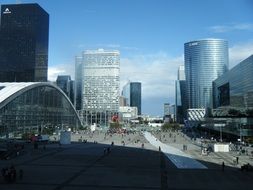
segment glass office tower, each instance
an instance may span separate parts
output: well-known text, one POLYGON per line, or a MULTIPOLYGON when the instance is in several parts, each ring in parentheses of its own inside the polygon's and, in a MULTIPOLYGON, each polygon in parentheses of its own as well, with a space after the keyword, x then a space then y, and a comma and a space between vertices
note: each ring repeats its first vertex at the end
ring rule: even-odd
POLYGON ((75 104, 76 110, 81 110, 82 108, 82 92, 83 80, 82 82, 83 74, 83 57, 81 56, 76 56, 75 59, 75 104))
POLYGON ((49 23, 49 17, 48 13, 44 10, 37 4, 13 4, 9 5, 1 5, 1 23, 0 30, 1 34, 0 43, 0 82, 43 82, 47 81, 48 59, 48 45, 49 23))
POLYGON ((187 116, 187 96, 186 87, 185 74, 185 70, 183 65, 180 65, 178 71, 178 76, 176 81, 175 82, 175 113, 176 121, 179 123, 183 123, 187 116))
POLYGON ((228 43, 226 40, 218 39, 204 39, 202 40, 192 41, 184 44, 184 53, 185 65, 186 83, 188 104, 188 108, 212 108, 212 82, 217 78, 223 74, 228 71, 228 43))
POLYGON ((69 75, 58 75, 56 82, 57 86, 63 91, 70 100, 74 106, 75 101, 74 96, 75 98, 74 84, 75 84, 73 80, 71 80, 71 76, 69 75))
POLYGON ((122 94, 126 99, 126 105, 132 107, 137 107, 138 111, 138 115, 141 115, 141 83, 139 82, 128 82, 123 88, 122 94))
POLYGON ((213 82, 214 98, 214 108, 225 107, 231 107, 245 109, 252 109, 253 107, 253 55, 251 55, 251 56, 241 62, 234 67, 226 73, 218 78, 213 82))

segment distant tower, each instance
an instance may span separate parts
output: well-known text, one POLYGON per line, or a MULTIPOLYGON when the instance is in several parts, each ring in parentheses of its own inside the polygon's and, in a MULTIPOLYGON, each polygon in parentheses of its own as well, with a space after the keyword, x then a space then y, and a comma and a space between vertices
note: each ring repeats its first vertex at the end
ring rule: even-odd
POLYGON ((14 4, 10 5, 1 5, 0 48, 0 82, 47 82, 48 60, 48 46, 49 24, 49 17, 48 13, 44 10, 37 4, 14 4))
POLYGON ((139 82, 131 82, 129 81, 123 88, 122 94, 126 99, 126 106, 135 107, 137 107, 138 111, 138 115, 141 115, 141 83, 139 82))
POLYGON ((164 103, 164 116, 169 115, 170 115, 170 104, 168 103, 164 103))
POLYGON ((217 78, 227 71, 228 71, 228 42, 224 40, 220 39, 203 39, 205 40, 192 41, 184 44, 185 68, 186 80, 187 94, 188 104, 189 108, 208 108, 212 107, 212 82, 217 78))
POLYGON ((81 56, 76 56, 75 61, 75 104, 76 110, 82 110, 82 95, 83 89, 82 91, 83 87, 83 57, 81 56))
POLYGON ((119 107, 119 90, 120 82, 119 78, 120 66, 120 55, 119 51, 108 51, 101 49, 97 50, 88 50, 83 53, 83 58, 82 95, 82 108, 84 111, 84 123, 89 124, 97 123, 101 125, 108 125, 108 120, 110 120, 113 116, 118 115, 119 107))
POLYGON ((59 75, 57 78, 56 83, 59 88, 66 94, 72 103, 73 105, 74 103, 74 81, 71 80, 71 76, 69 75, 59 75))
POLYGON ((185 75, 185 71, 184 66, 180 65, 178 71, 178 80, 175 81, 175 117, 177 122, 180 123, 184 123, 184 118, 186 118, 187 114, 187 97, 186 86, 185 75))
POLYGON ((177 79, 180 80, 185 80, 185 69, 184 65, 180 65, 178 71, 177 79))

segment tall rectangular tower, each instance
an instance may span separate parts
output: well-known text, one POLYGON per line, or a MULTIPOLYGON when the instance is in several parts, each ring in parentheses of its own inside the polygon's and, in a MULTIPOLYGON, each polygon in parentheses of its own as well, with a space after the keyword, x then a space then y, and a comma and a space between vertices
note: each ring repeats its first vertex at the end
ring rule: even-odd
POLYGON ((83 80, 83 57, 81 56, 76 56, 75 59, 75 104, 76 110, 82 110, 82 96, 83 80))
POLYGON ((141 115, 141 83, 139 82, 128 82, 123 88, 122 94, 126 99, 126 104, 127 106, 136 107, 138 108, 138 115, 141 115))
POLYGON ((178 69, 178 75, 177 80, 185 80, 185 70, 184 65, 180 65, 178 69))
POLYGON ((48 59, 48 49, 49 17, 48 13, 44 10, 37 4, 12 4, 8 5, 1 5, 1 22, 0 31, 1 35, 0 42, 0 82, 32 82, 47 81, 48 59))
POLYGON ((177 122, 180 123, 184 123, 184 119, 186 118, 187 114, 187 93, 186 89, 185 72, 184 67, 185 66, 181 65, 178 70, 178 80, 175 81, 175 117, 177 122))
POLYGON ((89 124, 98 123, 103 125, 107 125, 108 120, 113 116, 118 114, 119 108, 119 92, 120 82, 119 78, 120 66, 120 55, 119 51, 108 51, 101 49, 96 50, 88 50, 83 53, 83 75, 82 102, 82 109, 85 110, 84 118, 86 119, 84 123, 89 124))
POLYGON ((75 104, 75 98, 74 100, 75 95, 74 86, 74 82, 75 81, 71 80, 71 76, 69 75, 58 75, 56 82, 57 86, 66 94, 72 103, 73 104, 75 104))

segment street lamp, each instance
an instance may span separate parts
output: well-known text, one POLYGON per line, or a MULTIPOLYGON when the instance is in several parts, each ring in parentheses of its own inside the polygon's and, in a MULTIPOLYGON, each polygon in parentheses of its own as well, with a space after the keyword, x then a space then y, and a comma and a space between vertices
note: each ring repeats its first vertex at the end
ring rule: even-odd
POLYGON ((222 127, 225 127, 227 125, 223 123, 221 123, 220 125, 219 123, 220 131, 220 142, 222 142, 222 127))
POLYGON ((220 142, 222 142, 222 126, 220 124, 220 142))
POLYGON ((241 124, 239 125, 240 127, 240 144, 242 144, 242 135, 241 128, 241 124))

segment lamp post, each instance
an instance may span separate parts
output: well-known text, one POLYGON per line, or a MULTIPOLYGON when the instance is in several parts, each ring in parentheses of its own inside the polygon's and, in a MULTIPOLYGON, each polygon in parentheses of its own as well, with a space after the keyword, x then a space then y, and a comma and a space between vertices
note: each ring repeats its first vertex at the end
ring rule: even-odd
POLYGON ((239 124, 240 129, 239 127, 240 131, 239 132, 240 138, 240 145, 242 143, 241 130, 241 124, 239 124))
POLYGON ((220 124, 220 142, 222 142, 222 126, 220 124))
POLYGON ((220 125, 219 123, 220 129, 220 142, 222 142, 222 127, 225 127, 227 125, 223 123, 222 123, 220 125))

